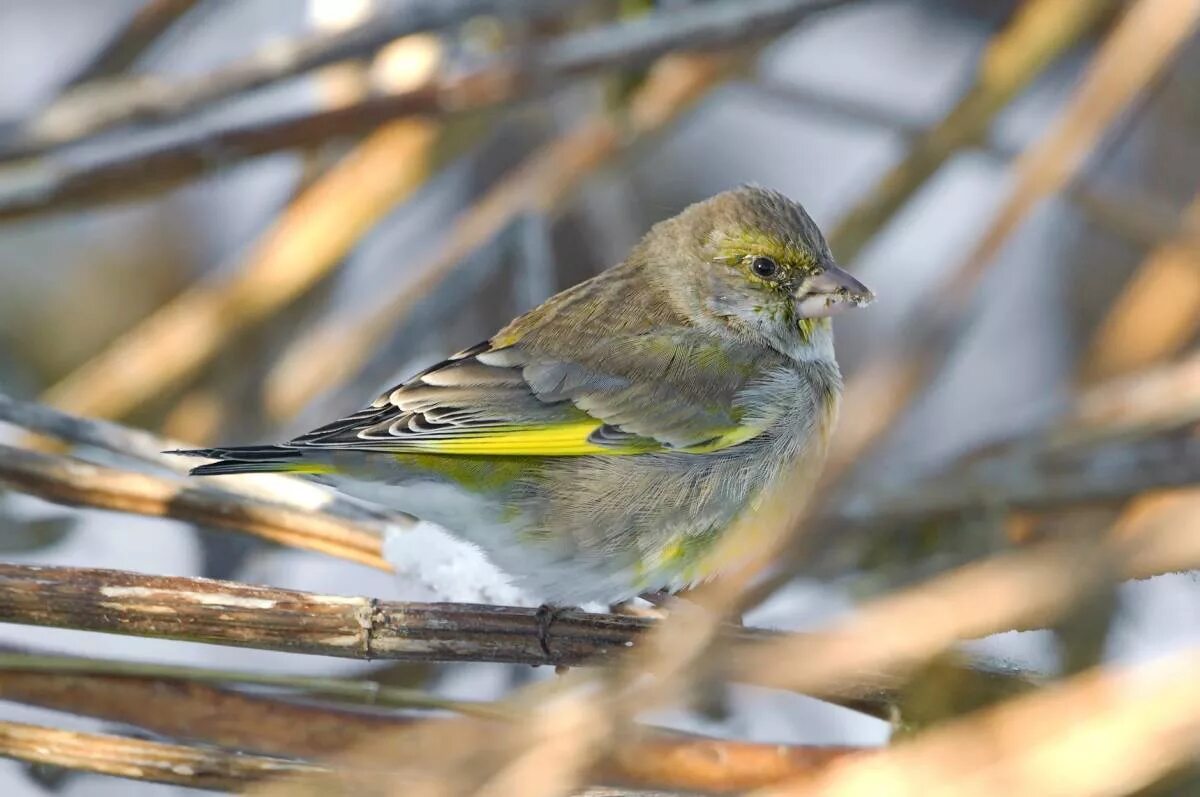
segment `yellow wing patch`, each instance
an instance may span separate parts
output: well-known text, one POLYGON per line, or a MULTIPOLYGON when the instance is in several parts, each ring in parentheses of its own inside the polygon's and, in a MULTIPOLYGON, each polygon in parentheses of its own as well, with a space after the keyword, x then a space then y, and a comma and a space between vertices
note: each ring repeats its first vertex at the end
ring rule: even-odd
MULTIPOLYGON (((441 438, 432 438, 398 442, 396 450, 439 454, 489 456, 547 456, 626 455, 671 450, 651 440, 636 440, 624 445, 599 445, 588 439, 603 424, 593 418, 569 423, 522 428, 510 426, 441 438)), ((759 435, 763 430, 754 426, 739 426, 703 444, 675 450, 695 454, 707 454, 737 445, 759 435)))
POLYGON ((558 425, 523 428, 509 428, 481 433, 421 441, 414 446, 421 450, 439 453, 463 455, 517 456, 568 456, 630 454, 646 449, 633 448, 629 450, 602 446, 589 442, 588 437, 602 424, 598 421, 589 419, 582 421, 558 425))

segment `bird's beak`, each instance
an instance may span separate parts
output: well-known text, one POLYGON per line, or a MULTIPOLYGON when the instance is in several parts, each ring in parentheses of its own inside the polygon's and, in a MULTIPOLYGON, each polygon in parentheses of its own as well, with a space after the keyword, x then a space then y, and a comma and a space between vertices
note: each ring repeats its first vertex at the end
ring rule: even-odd
POLYGON ((828 262, 820 273, 805 280, 794 293, 797 309, 801 317, 812 318, 831 316, 849 307, 862 307, 871 303, 875 298, 873 293, 863 284, 847 272, 834 264, 828 262))

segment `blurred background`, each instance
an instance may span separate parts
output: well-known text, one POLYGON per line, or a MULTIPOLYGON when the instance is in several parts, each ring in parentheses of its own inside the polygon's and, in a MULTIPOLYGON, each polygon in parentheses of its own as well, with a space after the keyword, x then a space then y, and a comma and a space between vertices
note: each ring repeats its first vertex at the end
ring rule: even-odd
MULTIPOLYGON (((849 0, 810 15, 753 18, 763 3, 746 3, 718 24, 671 34, 721 0, 443 3, 441 18, 413 30, 383 27, 414 13, 403 0, 0 0, 0 391, 87 416, 110 418, 196 444, 277 440, 359 407, 390 383, 477 341, 553 293, 616 263, 651 224, 719 191, 749 182, 777 189, 802 202, 830 237, 835 256, 876 291, 877 305, 836 319, 839 358, 854 392, 842 422, 870 440, 845 443, 844 513, 908 495, 996 444, 1049 430, 1091 392, 1151 373, 1192 379, 1144 400, 1173 424, 1195 423, 1200 292, 1200 51, 1194 0, 849 0), (621 25, 649 24, 665 45, 643 50, 621 25)), ((58 507, 24 495, 0 492, 0 556, 10 562, 107 567, 166 575, 200 575, 314 591, 395 599, 454 599, 537 605, 537 596, 520 596, 474 552, 423 526, 394 536, 386 549, 400 576, 175 521, 58 507)), ((983 511, 933 539, 913 528, 794 579, 746 618, 749 624, 804 630, 842 614, 858 599, 1033 534, 1046 519, 1022 515, 991 524, 983 511)), ((674 727, 767 742, 877 744, 888 738, 887 723, 809 699, 738 686, 724 718, 679 710, 655 719, 674 727)), ((1120 585, 1105 600, 1103 631, 1086 642, 1101 660, 1134 662, 1200 643, 1200 582, 1186 572, 1120 585)), ((77 632, 2 626, 0 640, 77 653, 308 672, 365 672, 345 663, 77 632)), ((381 676, 458 698, 493 698, 547 670, 496 665, 396 666, 381 676)), ((167 794, 176 789, 3 762, 0 793, 167 794)), ((980 650, 1047 672, 1063 665, 1062 630, 1005 633, 976 643, 980 650)), ((1122 506, 1081 501, 1054 522, 1092 527, 1120 522, 1122 506)), ((87 729, 102 724, 5 703, 0 717, 87 729)), ((1200 533, 1200 500, 1184 489, 1178 519, 1200 533)))

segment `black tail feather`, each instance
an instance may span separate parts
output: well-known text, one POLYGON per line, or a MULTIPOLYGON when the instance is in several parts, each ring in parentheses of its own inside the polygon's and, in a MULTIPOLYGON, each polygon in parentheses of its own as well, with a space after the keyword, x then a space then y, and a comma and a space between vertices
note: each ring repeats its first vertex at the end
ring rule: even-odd
POLYGON ((190 471, 190 475, 215 475, 235 473, 266 472, 283 472, 295 470, 295 464, 301 457, 300 452, 294 448, 267 445, 261 446, 176 450, 164 452, 169 454, 218 460, 218 461, 197 466, 190 471))

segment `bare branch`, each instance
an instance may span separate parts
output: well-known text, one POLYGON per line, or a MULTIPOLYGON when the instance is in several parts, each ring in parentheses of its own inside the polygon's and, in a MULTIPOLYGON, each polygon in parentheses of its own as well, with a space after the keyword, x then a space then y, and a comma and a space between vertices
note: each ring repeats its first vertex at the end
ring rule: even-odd
MULTIPOLYGON (((329 767, 296 761, 135 739, 108 734, 76 732, 22 723, 0 722, 0 756, 79 771, 193 788, 238 792, 269 779, 335 773, 329 767)), ((356 794, 371 795, 380 794, 379 773, 388 769, 386 760, 377 763, 376 768, 359 771, 336 769, 338 782, 356 794)), ((607 787, 594 787, 575 792, 575 797, 672 797, 672 793, 657 791, 636 791, 607 787)))
POLYGON ((339 61, 372 55, 390 42, 405 35, 453 26, 473 16, 501 12, 535 18, 568 5, 564 0, 416 0, 379 13, 350 28, 313 35, 309 38, 273 43, 249 57, 200 76, 175 79, 148 75, 91 87, 59 99, 25 126, 12 146, 0 151, 0 161, 34 156, 52 148, 72 144, 119 125, 135 122, 161 122, 200 110, 220 100, 339 61))
POLYGON ((1090 505, 1117 505, 1146 491, 1200 484, 1200 438, 1178 436, 1134 440, 1086 447, 1081 450, 1017 450, 1006 456, 990 457, 897 492, 883 496, 859 495, 834 517, 839 536, 847 531, 847 526, 908 525, 946 519, 981 511, 1041 510, 1090 505))
POLYGON ((635 20, 565 36, 534 49, 509 53, 465 74, 439 77, 414 90, 369 98, 348 106, 263 121, 216 124, 166 143, 148 143, 135 151, 94 157, 87 161, 50 155, 19 161, 0 174, 0 218, 11 218, 41 211, 129 197, 179 184, 214 167, 279 150, 310 146, 330 138, 358 134, 399 116, 433 116, 488 108, 541 94, 564 82, 604 69, 645 66, 662 54, 678 49, 728 48, 777 35, 811 14, 851 1, 839 0, 725 0, 669 12, 660 12, 635 20))
POLYGON ((410 720, 402 717, 344 710, 332 707, 287 702, 180 679, 53 673, 35 670, 26 672, 0 671, 0 699, 132 725, 173 738, 202 741, 228 748, 289 757, 327 757, 383 731, 394 730, 410 720))
POLYGON ((458 701, 440 698, 418 690, 391 686, 368 680, 317 676, 269 674, 239 670, 164 665, 108 659, 88 658, 0 651, 0 673, 15 672, 33 672, 63 675, 91 675, 116 678, 161 679, 209 684, 230 684, 259 686, 293 691, 315 696, 365 703, 375 706, 397 708, 433 709, 492 719, 509 717, 501 708, 477 701, 458 701))
POLYGON ((921 316, 912 318, 904 335, 894 337, 895 344, 882 347, 848 384, 842 411, 843 419, 832 444, 827 471, 831 480, 859 459, 885 433, 924 382, 946 361, 971 302, 975 290, 1000 246, 1037 203, 1063 188, 1082 166, 1110 126, 1169 63, 1189 39, 1200 18, 1200 6, 1168 0, 1140 0, 1129 8, 1091 61, 1082 82, 1050 130, 1024 153, 1014 166, 1016 183, 985 235, 932 298, 922 305, 921 316))
POLYGON ((918 794, 928 797, 1009 797, 1016 794, 1122 795, 1136 793, 1173 772, 1194 763, 1200 751, 1200 651, 1193 650, 1150 665, 1122 670, 1094 670, 1052 687, 937 728, 905 743, 866 757, 836 762, 817 777, 755 792, 753 797, 854 797, 867 794, 918 794))
MULTIPOLYGON (((0 393, 0 421, 74 445, 97 448, 185 476, 196 461, 163 452, 194 447, 189 443, 157 436, 150 432, 102 420, 73 416, 43 404, 20 401, 0 393)), ((231 477, 208 477, 203 485, 235 496, 287 506, 305 512, 319 511, 360 524, 364 532, 383 534, 385 524, 404 525, 407 521, 402 517, 348 500, 318 485, 280 474, 242 474, 231 477)))
POLYGON ((1066 613, 1093 590, 1126 578, 1141 578, 1160 573, 1200 568, 1200 536, 1187 527, 1160 525, 1131 538, 1118 533, 1100 539, 1067 539, 1035 546, 972 563, 864 605, 843 623, 825 632, 785 637, 746 652, 738 665, 748 678, 757 676, 766 685, 803 691, 827 689, 830 684, 843 682, 846 673, 907 671, 943 653, 959 641, 1012 630, 1045 627, 1066 613), (778 661, 790 662, 787 668, 775 666, 778 661))
POLYGON ((1179 353, 1192 342, 1200 325, 1200 248, 1194 231, 1200 228, 1200 194, 1197 194, 1182 215, 1179 233, 1153 249, 1142 262, 1097 330, 1081 369, 1081 378, 1087 382, 1128 373, 1179 353))
POLYGON ((113 77, 125 71, 177 21, 197 4, 197 0, 148 0, 133 15, 119 33, 115 36, 76 73, 63 88, 70 89, 92 81, 113 77))
MULTIPOLYGON (((487 661, 540 665, 575 665, 604 662, 634 646, 652 623, 645 619, 570 610, 559 613, 548 627, 537 609, 459 604, 396 603, 361 597, 330 596, 205 579, 153 576, 110 570, 0 564, 0 622, 67 628, 358 659, 376 658, 415 661, 487 661)), ((880 667, 841 673, 845 676, 813 696, 880 717, 888 717, 904 682, 880 667)), ((1030 678, 1011 667, 973 659, 961 669, 981 691, 997 696, 1019 692, 1031 686, 1030 678)), ((742 643, 780 638, 773 632, 730 627, 729 637, 742 643)), ((758 678, 752 670, 744 671, 752 683, 758 678)))
POLYGON ((149 475, 103 467, 68 457, 45 454, 0 444, 0 483, 43 499, 72 506, 86 506, 200 523, 251 535, 298 548, 317 551, 391 572, 392 568, 382 555, 382 536, 357 523, 334 516, 272 504, 199 487, 185 487, 175 482, 149 475))
MULTIPOLYGON (((0 698, 133 725, 169 737, 217 744, 232 749, 324 761, 336 758, 337 752, 374 736, 411 726, 415 718, 390 714, 355 712, 311 704, 301 705, 249 695, 200 683, 192 679, 215 674, 186 667, 110 662, 59 656, 0 656, 0 698), (25 662, 26 671, 7 669, 25 662)), ((862 753, 865 749, 842 746, 799 746, 749 743, 680 735, 640 726, 625 743, 597 768, 596 781, 660 788, 729 791, 760 787, 817 770, 834 759, 862 753)), ((334 680, 358 692, 378 684, 340 679, 334 680)), ((268 681, 288 681, 290 676, 277 676, 268 681)), ((498 709, 490 715, 493 719, 504 716, 498 709)))
POLYGON ((830 245, 837 256, 845 262, 852 260, 864 246, 926 181, 958 150, 980 143, 995 117, 1043 71, 1116 10, 1118 4, 1108 0, 1032 0, 1021 5, 1009 25, 994 36, 981 57, 974 85, 941 121, 912 144, 904 159, 890 170, 863 199, 840 220, 830 236, 830 245))
POLYGON ((0 755, 24 761, 138 780, 214 790, 239 791, 256 781, 284 775, 309 775, 327 771, 325 767, 280 759, 231 753, 217 750, 133 739, 106 734, 75 732, 15 722, 0 722, 0 755))

